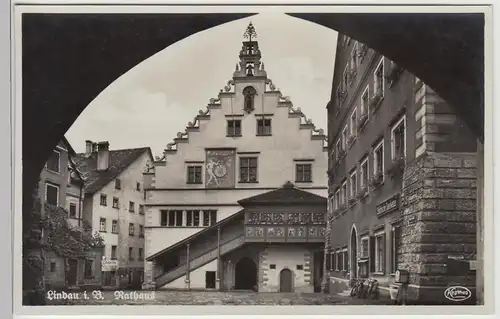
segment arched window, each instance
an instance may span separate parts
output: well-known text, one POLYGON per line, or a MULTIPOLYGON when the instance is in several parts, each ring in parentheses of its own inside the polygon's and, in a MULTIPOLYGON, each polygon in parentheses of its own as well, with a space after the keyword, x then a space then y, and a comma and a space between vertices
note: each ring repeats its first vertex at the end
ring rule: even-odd
POLYGON ((247 86, 243 91, 244 99, 244 110, 249 113, 253 111, 254 109, 254 98, 257 93, 255 89, 251 86, 247 86))

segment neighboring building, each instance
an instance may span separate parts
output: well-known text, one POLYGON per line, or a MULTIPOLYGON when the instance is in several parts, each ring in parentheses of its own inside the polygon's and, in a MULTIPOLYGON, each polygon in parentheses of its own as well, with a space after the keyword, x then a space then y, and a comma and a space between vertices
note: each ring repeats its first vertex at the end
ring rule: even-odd
POLYGON ((144 268, 144 192, 142 182, 143 169, 147 163, 153 160, 150 148, 146 147, 142 148, 114 150, 109 150, 109 142, 94 143, 86 140, 86 153, 77 155, 76 162, 85 180, 83 211, 83 216, 91 220, 93 232, 99 232, 105 241, 105 250, 102 264, 103 288, 140 287, 143 280, 144 268))
MULTIPOLYGON (((42 171, 38 188, 38 197, 42 199, 42 203, 62 207, 67 211, 70 225, 74 227, 83 229, 84 220, 82 214, 83 192, 84 181, 74 162, 75 152, 67 140, 63 138, 52 153, 42 171)), ((48 250, 45 254, 45 283, 47 287, 60 288, 72 288, 88 286, 100 286, 100 265, 102 252, 98 249, 93 249, 89 254, 87 259, 65 259, 48 250), (66 278, 65 266, 66 262, 68 269, 66 278)), ((42 214, 45 215, 45 205, 41 205, 42 214)))
MULTIPOLYGON (((346 289, 347 278, 374 277, 381 283, 381 293, 387 293, 394 280, 394 272, 399 269, 409 271, 408 300, 418 302, 442 302, 447 285, 465 286, 474 291, 474 275, 465 262, 459 263, 457 259, 473 259, 476 245, 475 231, 476 189, 476 141, 451 108, 426 85, 396 64, 361 43, 339 34, 331 99, 328 107, 329 175, 329 228, 332 235, 326 243, 330 254, 327 265, 330 273, 330 290, 346 289)), ((399 289, 399 285, 393 285, 391 289, 399 289)))
POLYGON ((146 209, 146 277, 144 288, 202 289, 252 289, 260 291, 308 291, 319 290, 323 271, 324 234, 326 221, 327 169, 326 138, 305 115, 277 90, 266 74, 252 24, 245 33, 248 39, 243 44, 233 77, 215 99, 211 99, 206 111, 201 110, 194 120, 165 150, 165 157, 149 166, 144 175, 147 198, 146 209))

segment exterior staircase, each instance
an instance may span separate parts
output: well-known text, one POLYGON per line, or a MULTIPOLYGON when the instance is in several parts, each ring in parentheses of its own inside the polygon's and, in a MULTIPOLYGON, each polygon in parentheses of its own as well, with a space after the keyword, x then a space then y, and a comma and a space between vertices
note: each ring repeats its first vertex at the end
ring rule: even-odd
MULTIPOLYGON (((212 261, 217 259, 219 254, 217 246, 207 245, 207 248, 201 253, 190 257, 189 266, 189 270, 192 271, 203 266, 212 261)), ((187 263, 183 263, 177 267, 156 277, 155 280, 156 290, 171 282, 187 274, 187 263)), ((244 245, 245 241, 243 226, 240 232, 235 233, 230 239, 220 243, 220 256, 228 253, 244 245)))

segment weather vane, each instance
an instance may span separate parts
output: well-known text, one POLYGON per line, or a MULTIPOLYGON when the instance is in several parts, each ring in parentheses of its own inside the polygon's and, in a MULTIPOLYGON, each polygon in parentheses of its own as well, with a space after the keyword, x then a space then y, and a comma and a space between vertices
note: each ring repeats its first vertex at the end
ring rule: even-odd
POLYGON ((243 36, 245 38, 249 38, 249 41, 252 41, 252 37, 255 38, 257 38, 257 34, 253 25, 252 22, 250 22, 243 36))

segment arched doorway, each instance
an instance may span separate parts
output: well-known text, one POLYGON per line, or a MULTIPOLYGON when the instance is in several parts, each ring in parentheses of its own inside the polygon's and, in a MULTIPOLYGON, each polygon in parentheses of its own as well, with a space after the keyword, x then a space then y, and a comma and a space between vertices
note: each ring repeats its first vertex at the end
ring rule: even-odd
POLYGON ((290 269, 286 268, 280 272, 280 292, 292 292, 292 273, 290 269))
POLYGON ((234 288, 237 289, 253 290, 257 285, 257 267, 254 261, 250 258, 244 257, 237 262, 235 266, 235 284, 234 288))
POLYGON ((353 225, 351 232, 351 238, 350 242, 351 248, 350 260, 351 270, 350 269, 351 278, 356 278, 358 277, 357 252, 357 234, 356 229, 353 225))

